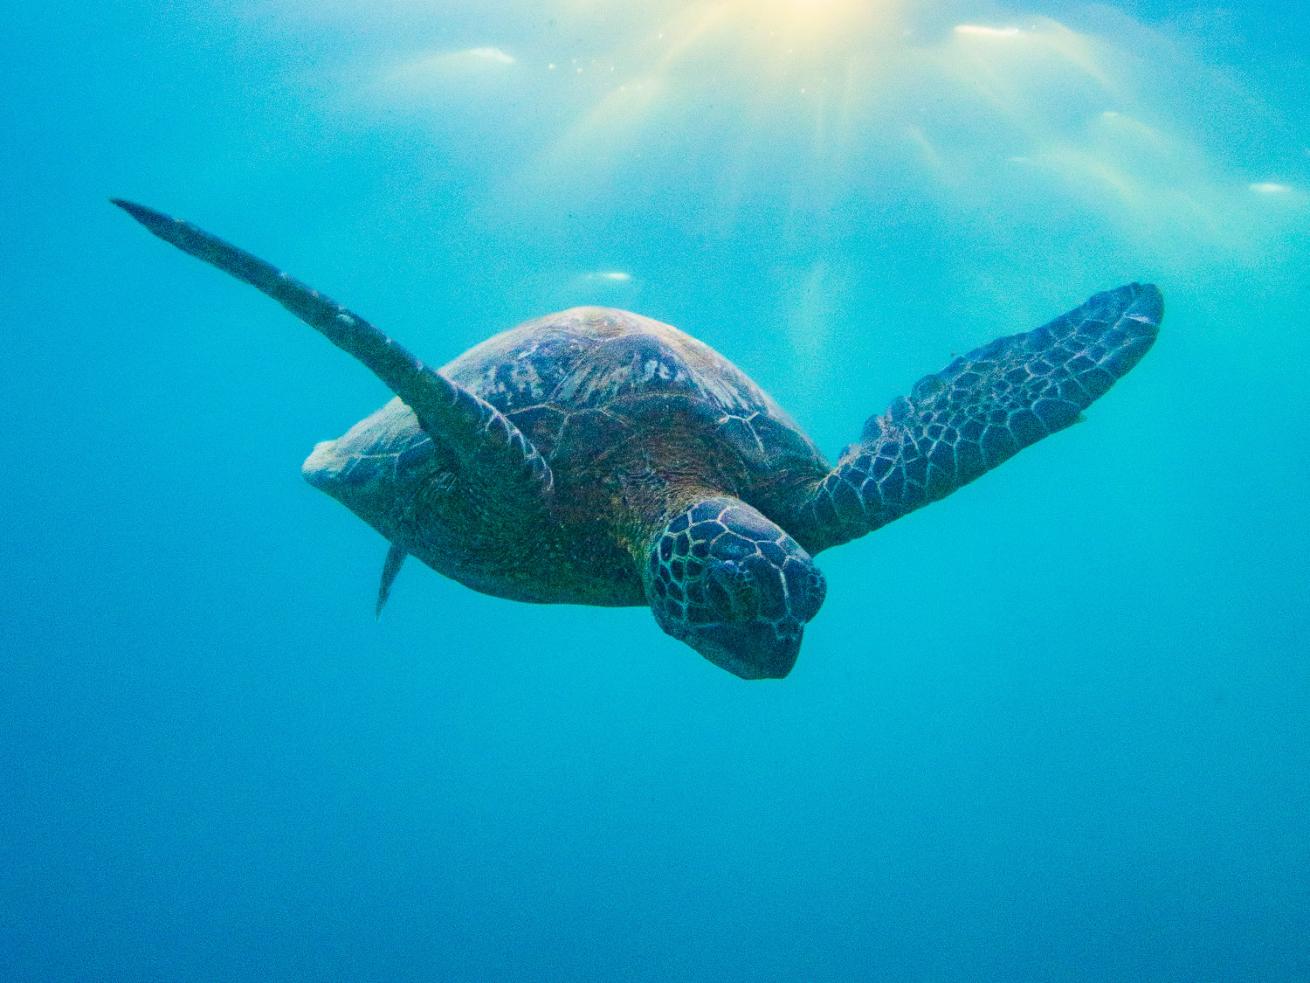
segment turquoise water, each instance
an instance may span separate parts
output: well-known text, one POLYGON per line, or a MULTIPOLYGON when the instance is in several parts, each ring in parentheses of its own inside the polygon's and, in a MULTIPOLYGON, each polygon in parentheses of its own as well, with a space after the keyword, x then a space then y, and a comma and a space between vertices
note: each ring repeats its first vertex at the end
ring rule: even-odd
POLYGON ((1310 255, 1310 20, 1293 5, 1252 4, 1228 13, 1163 0, 1108 6, 774 0, 626 5, 542 0, 499 4, 239 2, 14 9, 6 19, 3 124, 6 436, 0 677, 0 975, 6 979, 839 980, 1298 980, 1310 978, 1310 612, 1306 366, 1310 255), (626 307, 678 325, 713 345, 758 380, 832 456, 918 377, 996 335, 1031 328, 1099 291, 1136 278, 1161 284, 1168 308, 1159 344, 1078 426, 1041 443, 955 496, 819 558, 830 590, 785 681, 744 684, 658 631, 647 610, 522 606, 477 594, 411 563, 379 622, 371 609, 386 544, 297 473, 304 455, 388 398, 374 378, 259 295, 154 240, 105 202, 128 196, 191 219, 293 271, 438 363, 519 320, 581 302, 626 307))

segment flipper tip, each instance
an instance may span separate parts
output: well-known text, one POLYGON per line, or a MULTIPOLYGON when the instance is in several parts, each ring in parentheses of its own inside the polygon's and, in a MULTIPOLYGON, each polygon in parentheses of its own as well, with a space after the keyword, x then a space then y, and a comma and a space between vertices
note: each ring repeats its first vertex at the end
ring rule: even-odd
POLYGON ((122 209, 139 220, 158 215, 158 213, 139 204, 122 198, 112 197, 109 200, 111 204, 122 209))
POLYGON ((177 224, 176 220, 158 211, 128 200, 120 198, 109 198, 111 203, 125 211, 133 218, 155 234, 168 239, 164 231, 177 224))
POLYGON ((1164 315, 1164 297, 1158 286, 1152 283, 1131 285, 1136 288, 1136 298, 1125 313, 1126 317, 1138 322, 1158 329, 1164 315))
POLYGON ((407 555, 407 551, 403 547, 393 544, 389 549, 384 566, 377 596, 375 612, 376 617, 380 619, 383 609, 386 604, 395 580, 407 555))

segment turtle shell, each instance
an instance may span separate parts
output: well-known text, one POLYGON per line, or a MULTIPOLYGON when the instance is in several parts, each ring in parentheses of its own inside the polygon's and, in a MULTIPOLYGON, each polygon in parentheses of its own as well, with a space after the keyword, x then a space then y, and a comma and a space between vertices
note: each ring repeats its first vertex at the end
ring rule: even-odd
MULTIPOLYGON (((669 325, 618 309, 582 306, 530 321, 479 343, 442 368, 441 372, 498 408, 517 425, 559 473, 595 466, 624 441, 646 439, 677 421, 737 463, 742 486, 733 490, 739 495, 769 499, 788 488, 821 479, 830 467, 808 437, 749 377, 707 345, 669 325)), ((359 479, 383 467, 397 478, 413 468, 430 464, 433 447, 408 408, 396 398, 334 443, 337 456, 354 458, 359 479)), ((672 444, 663 452, 676 457, 679 446, 672 444)))
POLYGON ((740 370, 707 345, 669 325, 617 309, 583 307, 536 319, 482 342, 446 366, 442 372, 502 410, 557 468, 593 460, 616 442, 678 417, 708 430, 740 459, 751 478, 772 482, 795 473, 820 477, 829 470, 817 449, 785 412, 740 370))

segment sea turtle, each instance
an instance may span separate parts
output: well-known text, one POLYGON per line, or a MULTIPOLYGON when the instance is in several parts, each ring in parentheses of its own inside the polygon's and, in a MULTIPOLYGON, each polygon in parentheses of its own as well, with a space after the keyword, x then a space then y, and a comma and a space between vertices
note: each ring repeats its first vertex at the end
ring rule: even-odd
POLYGON ((1132 284, 1094 296, 1084 305, 1031 332, 997 339, 924 378, 866 426, 833 467, 791 419, 746 375, 708 346, 669 325, 626 311, 594 307, 575 308, 531 321, 482 342, 439 370, 431 368, 360 317, 269 265, 194 226, 131 202, 114 200, 152 233, 266 293, 373 371, 397 397, 337 439, 318 444, 302 466, 307 481, 340 501, 390 541, 378 597, 379 611, 407 554, 477 591, 523 602, 650 606, 661 629, 743 678, 783 678, 796 661, 804 626, 820 610, 826 585, 812 557, 943 497, 1046 435, 1068 426, 1146 353, 1156 336, 1164 305, 1155 286, 1132 284))

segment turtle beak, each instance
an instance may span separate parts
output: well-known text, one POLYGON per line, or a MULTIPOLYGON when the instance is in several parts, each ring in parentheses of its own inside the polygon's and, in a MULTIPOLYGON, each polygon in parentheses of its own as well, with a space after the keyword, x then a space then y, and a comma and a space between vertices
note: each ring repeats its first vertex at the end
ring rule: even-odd
POLYGON ((706 626, 693 631, 683 639, 709 661, 743 679, 780 679, 787 676, 797 660, 803 635, 803 627, 798 621, 790 620, 780 625, 760 621, 706 626))

